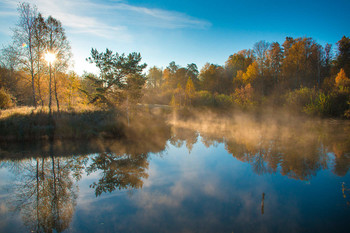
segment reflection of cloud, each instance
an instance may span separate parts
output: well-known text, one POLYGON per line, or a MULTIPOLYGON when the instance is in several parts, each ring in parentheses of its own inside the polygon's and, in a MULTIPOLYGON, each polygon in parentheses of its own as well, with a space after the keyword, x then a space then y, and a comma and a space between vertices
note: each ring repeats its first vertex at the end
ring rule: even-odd
POLYGON ((8 209, 4 202, 3 201, 0 205, 0 213, 3 214, 7 213, 8 211, 8 209))
MULTIPOLYGON (((201 29, 209 27, 210 23, 204 20, 197 19, 183 13, 152 8, 134 6, 120 1, 95 2, 91 0, 86 1, 78 0, 74 1, 68 0, 28 0, 28 2, 36 5, 39 11, 44 13, 44 15, 51 15, 59 20, 73 33, 83 33, 108 38, 117 38, 121 40, 132 40, 131 36, 127 30, 127 25, 131 24, 136 25, 174 29, 175 28, 197 28, 201 29)), ((13 15, 15 11, 13 9, 17 7, 17 2, 13 1, 1 0, 0 2, 12 9, 11 11, 2 12, 2 15, 7 14, 13 15)))

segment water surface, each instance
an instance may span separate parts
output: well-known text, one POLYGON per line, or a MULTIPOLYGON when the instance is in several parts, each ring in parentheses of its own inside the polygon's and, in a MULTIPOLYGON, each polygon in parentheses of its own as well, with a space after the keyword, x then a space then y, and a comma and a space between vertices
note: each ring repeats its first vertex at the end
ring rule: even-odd
POLYGON ((131 136, 132 140, 121 141, 65 142, 33 146, 5 145, 1 147, 0 174, 0 232, 348 232, 350 228, 350 154, 349 123, 336 121, 310 121, 299 123, 272 122, 242 118, 226 119, 207 118, 207 120, 185 121, 178 120, 141 127, 131 136))

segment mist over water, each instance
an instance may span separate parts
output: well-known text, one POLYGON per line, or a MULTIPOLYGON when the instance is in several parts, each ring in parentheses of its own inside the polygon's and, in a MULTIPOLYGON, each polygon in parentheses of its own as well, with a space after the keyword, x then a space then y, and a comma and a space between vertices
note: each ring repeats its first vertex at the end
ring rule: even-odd
POLYGON ((184 112, 160 117, 156 114, 142 114, 130 120, 130 129, 123 140, 96 140, 88 142, 60 142, 31 146, 1 145, 0 176, 0 232, 23 232, 27 231, 46 232, 56 231, 61 232, 345 232, 349 229, 350 205, 350 141, 349 136, 350 124, 344 121, 315 119, 291 116, 286 114, 256 114, 232 113, 219 114, 208 111, 184 112))

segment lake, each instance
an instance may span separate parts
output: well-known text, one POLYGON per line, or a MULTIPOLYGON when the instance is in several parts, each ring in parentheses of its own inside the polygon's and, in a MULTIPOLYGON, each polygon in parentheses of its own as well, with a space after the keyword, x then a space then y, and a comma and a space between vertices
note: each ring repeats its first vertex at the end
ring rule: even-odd
POLYGON ((1 145, 0 155, 0 232, 279 232, 350 232, 350 125, 347 121, 298 119, 282 116, 276 119, 241 116, 229 116, 221 117, 204 115, 190 120, 173 117, 165 121, 149 121, 145 124, 130 121, 138 129, 128 134, 127 140, 106 140, 59 142, 24 145, 12 144, 1 145))

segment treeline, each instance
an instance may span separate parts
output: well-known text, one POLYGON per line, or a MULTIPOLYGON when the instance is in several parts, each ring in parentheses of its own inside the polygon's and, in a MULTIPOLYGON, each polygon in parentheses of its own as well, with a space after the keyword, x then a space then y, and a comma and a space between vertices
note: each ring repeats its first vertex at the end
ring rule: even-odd
POLYGON ((311 38, 304 37, 298 38, 287 37, 282 46, 277 42, 270 43, 263 41, 255 43, 253 49, 243 50, 231 55, 223 66, 208 63, 199 71, 195 64, 190 64, 185 67, 181 67, 172 62, 163 70, 157 67, 150 68, 147 77, 147 88, 145 102, 152 102, 165 104, 170 103, 176 106, 182 106, 186 105, 197 106, 236 107, 246 109, 252 109, 263 106, 283 106, 297 111, 301 111, 309 114, 325 116, 350 117, 350 82, 349 78, 350 72, 350 39, 344 35, 336 44, 336 50, 332 49, 332 45, 327 44, 323 47, 311 38))
POLYGON ((297 38, 287 37, 283 43, 261 41, 254 44, 253 48, 240 51, 230 56, 224 65, 206 64, 199 70, 195 63, 182 67, 173 61, 164 69, 153 66, 145 73, 146 64, 141 63, 142 58, 139 53, 122 54, 114 53, 108 49, 102 53, 93 48, 87 61, 96 65, 99 69, 99 75, 86 73, 81 77, 71 71, 71 55, 70 44, 60 21, 50 16, 45 19, 36 8, 27 3, 18 4, 19 20, 14 30, 12 44, 2 49, 1 53, 0 80, 0 108, 7 108, 17 105, 21 106, 48 107, 56 110, 80 108, 90 105, 109 108, 117 106, 128 110, 140 102, 150 104, 169 104, 175 107, 190 106, 204 106, 226 108, 255 109, 268 106, 281 107, 313 115, 337 117, 350 117, 350 37, 343 36, 336 44, 334 49, 329 43, 323 47, 310 37, 297 38))

